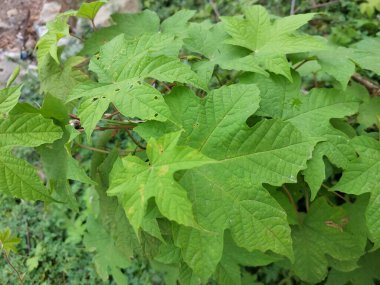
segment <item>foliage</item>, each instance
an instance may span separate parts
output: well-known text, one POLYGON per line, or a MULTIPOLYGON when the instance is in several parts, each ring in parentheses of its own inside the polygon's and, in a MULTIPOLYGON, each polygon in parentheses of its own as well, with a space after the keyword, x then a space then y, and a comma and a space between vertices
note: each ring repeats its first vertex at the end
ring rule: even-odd
MULTIPOLYGON (((183 10, 162 21, 153 11, 114 16, 114 25, 96 31, 86 40, 81 54, 63 61, 57 44, 60 38, 69 35, 68 17, 77 16, 92 20, 103 1, 83 5, 80 10, 63 13, 48 25, 49 31, 38 42, 38 68, 44 99, 41 109, 17 101, 20 87, 10 85, 0 93, 7 99, 0 101, 3 118, 0 122, 0 190, 15 197, 30 200, 43 200, 46 204, 65 203, 72 211, 80 213, 76 220, 80 234, 73 242, 83 239, 86 249, 94 253, 95 268, 103 282, 127 283, 126 271, 136 259, 161 272, 166 284, 205 284, 210 281, 219 284, 243 284, 251 279, 241 274, 241 267, 261 267, 270 264, 283 279, 314 284, 320 282, 375 282, 379 275, 367 264, 378 261, 380 176, 379 112, 371 107, 378 98, 353 81, 356 72, 364 70, 379 74, 380 38, 366 38, 348 47, 337 47, 325 38, 304 33, 299 29, 317 16, 313 13, 274 18, 260 5, 244 6, 243 15, 223 16, 216 23, 191 21, 194 11, 183 10), (13 155, 12 149, 20 146, 37 148, 46 182, 44 187, 34 167, 13 155), (88 173, 74 157, 78 146, 93 151, 88 173), (90 193, 82 206, 73 188, 78 183, 84 183, 90 193)), ((44 254, 43 248, 36 247, 35 257, 44 254)), ((250 281, 264 281, 258 272, 250 281)), ((35 269, 36 260, 28 261, 29 269, 35 269)), ((161 283, 161 274, 157 276, 151 283, 161 283)))

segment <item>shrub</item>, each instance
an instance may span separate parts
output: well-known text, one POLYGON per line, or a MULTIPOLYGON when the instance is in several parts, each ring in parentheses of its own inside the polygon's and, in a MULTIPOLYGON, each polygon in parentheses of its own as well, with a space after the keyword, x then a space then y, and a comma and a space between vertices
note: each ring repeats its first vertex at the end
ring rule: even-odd
POLYGON ((2 93, 0 110, 4 116, 0 123, 0 190, 17 198, 65 204, 74 211, 80 209, 70 181, 79 181, 94 189, 85 211, 86 229, 83 241, 87 249, 94 252, 94 262, 98 273, 105 282, 111 277, 118 284, 126 284, 125 270, 136 258, 163 272, 166 284, 241 283, 241 266, 258 267, 270 264, 276 271, 288 270, 290 279, 314 284, 325 280, 326 284, 369 284, 380 276, 373 264, 378 263, 380 233, 378 224, 380 156, 379 133, 379 86, 355 72, 367 69, 379 75, 380 38, 367 38, 349 47, 332 46, 325 38, 301 33, 298 29, 314 18, 315 14, 300 14, 282 18, 272 17, 261 5, 243 8, 244 16, 222 16, 218 22, 190 22, 195 12, 183 9, 160 23, 158 15, 148 10, 136 14, 114 15, 112 26, 94 31, 86 41, 80 54, 62 62, 57 44, 62 37, 71 36, 67 18, 73 16, 92 19, 103 2, 82 4, 80 10, 63 13, 48 25, 48 32, 39 40, 37 53, 39 77, 45 97, 41 109, 17 102, 21 87, 12 85, 12 79, 2 93), (47 187, 42 184, 33 167, 12 154, 12 149, 19 146, 35 147, 40 156, 47 187), (93 151, 89 174, 72 155, 78 147, 93 151))

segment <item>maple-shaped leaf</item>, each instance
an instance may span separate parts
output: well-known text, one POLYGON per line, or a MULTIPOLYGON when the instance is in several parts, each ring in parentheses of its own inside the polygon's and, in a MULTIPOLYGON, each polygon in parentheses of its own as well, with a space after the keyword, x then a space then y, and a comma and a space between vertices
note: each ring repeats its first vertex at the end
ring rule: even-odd
POLYGON ((229 37, 225 31, 222 23, 212 25, 206 22, 200 23, 192 23, 187 30, 188 35, 184 40, 185 49, 203 55, 206 59, 200 61, 193 65, 193 69, 205 79, 205 83, 209 81, 212 75, 215 65, 227 70, 240 70, 260 73, 267 76, 267 72, 255 62, 254 57, 250 52, 243 48, 224 43, 229 37))
POLYGON ((191 256, 183 256, 184 259, 197 275, 206 278, 212 274, 221 258, 224 231, 229 229, 233 239, 237 245, 250 251, 258 250, 264 252, 270 250, 293 259, 290 231, 285 212, 276 201, 262 186, 253 186, 250 180, 246 177, 243 171, 240 175, 230 171, 231 167, 214 164, 187 171, 180 181, 182 186, 186 188, 193 206, 194 214, 201 228, 195 229, 180 227, 178 236, 187 241, 179 244, 183 252, 192 252, 191 256), (203 244, 205 248, 201 248, 199 244, 203 244), (208 258, 202 257, 205 253, 208 258), (212 254, 206 253, 212 250, 212 254))
POLYGON ((110 186, 107 192, 109 195, 118 196, 120 202, 123 206, 130 222, 136 231, 140 228, 146 211, 147 202, 150 198, 154 197, 159 210, 163 215, 169 219, 188 226, 195 226, 195 222, 192 211, 192 207, 185 190, 175 181, 173 176, 174 172, 184 169, 188 169, 201 166, 214 161, 188 146, 176 146, 181 132, 166 135, 157 140, 153 138, 148 141, 147 148, 148 163, 136 157, 131 156, 120 159, 116 162, 111 172, 111 179, 110 186))
POLYGON ((330 190, 335 191, 339 191, 350 194, 359 195, 365 193, 371 193, 370 201, 366 213, 367 224, 370 234, 370 239, 374 242, 376 247, 380 246, 380 218, 379 208, 380 206, 380 143, 374 139, 366 136, 362 136, 353 138, 350 143, 355 149, 359 156, 359 157, 353 160, 343 172, 343 176, 335 186, 330 190))
POLYGON ((88 137, 90 136, 94 127, 108 107, 109 103, 113 102, 120 112, 126 116, 134 116, 144 119, 152 119, 162 121, 167 120, 170 115, 169 109, 165 104, 161 94, 153 87, 141 82, 146 78, 154 78, 161 81, 187 83, 205 89, 207 88, 196 74, 192 71, 188 65, 182 63, 177 57, 180 46, 175 38, 169 35, 157 33, 150 35, 145 35, 133 40, 126 40, 123 34, 117 37, 102 47, 99 53, 91 59, 89 69, 97 74, 99 82, 86 82, 76 87, 70 95, 68 101, 84 97, 79 110, 79 116, 83 122, 88 137))
POLYGON ((344 207, 330 206, 324 198, 321 198, 312 203, 309 211, 300 225, 293 226, 292 231, 292 235, 295 258, 295 262, 292 266, 292 270, 304 281, 311 283, 316 283, 321 281, 326 277, 328 270, 328 256, 340 261, 350 261, 354 259, 358 260, 364 253, 367 238, 365 231, 365 219, 363 211, 365 208, 367 201, 360 199, 353 205, 345 205, 344 207))
POLYGON ((303 14, 290 16, 276 20, 272 23, 270 19, 270 15, 264 7, 256 5, 244 9, 244 16, 221 17, 225 29, 231 38, 224 41, 229 44, 243 47, 254 52, 255 61, 269 71, 286 76, 291 82, 290 67, 285 56, 291 53, 308 52, 314 50, 322 49, 324 45, 322 41, 318 38, 306 35, 296 34, 296 30, 312 19, 315 14, 303 14))
POLYGON ((312 200, 315 197, 324 179, 325 166, 322 160, 323 156, 327 156, 332 163, 339 167, 346 168, 349 161, 355 157, 354 149, 348 144, 349 138, 345 133, 333 127, 330 121, 333 118, 343 118, 347 116, 355 114, 358 110, 360 102, 360 94, 362 89, 356 86, 348 87, 345 91, 333 89, 325 89, 323 88, 313 89, 306 95, 300 93, 301 79, 297 74, 294 74, 294 82, 291 83, 279 76, 274 76, 267 78, 257 75, 252 78, 244 79, 249 83, 255 82, 260 90, 261 99, 258 114, 262 116, 268 116, 281 119, 292 124, 305 134, 314 137, 319 137, 324 141, 316 145, 315 154, 309 163, 310 169, 305 171, 306 180, 311 188, 312 194, 312 200))
POLYGON ((12 237, 11 230, 8 228, 6 228, 6 229, 2 231, 0 229, 0 251, 4 250, 7 253, 11 252, 9 251, 17 252, 16 246, 20 243, 21 239, 17 237, 13 236, 12 237))

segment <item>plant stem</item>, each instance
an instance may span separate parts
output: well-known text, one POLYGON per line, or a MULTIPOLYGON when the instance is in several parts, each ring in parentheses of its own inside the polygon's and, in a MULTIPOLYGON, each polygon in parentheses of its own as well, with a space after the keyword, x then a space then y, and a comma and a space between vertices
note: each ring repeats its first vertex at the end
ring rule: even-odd
POLYGON ((380 96, 380 86, 368 79, 364 77, 357 73, 350 77, 355 81, 359 83, 365 87, 369 92, 371 94, 375 96, 380 96))
POLYGON ((291 4, 290 15, 294 15, 295 13, 295 4, 296 0, 291 0, 291 4))
POLYGON ((220 19, 220 15, 221 16, 219 11, 217 5, 214 0, 211 0, 209 1, 212 8, 217 19, 218 20, 220 19))
POLYGON ((97 29, 96 28, 96 26, 93 19, 91 19, 91 23, 93 28, 94 33, 97 29))
POLYGON ((130 139, 139 147, 142 149, 146 149, 147 148, 140 143, 140 142, 135 139, 130 131, 130 130, 127 129, 125 130, 130 139))
POLYGON ((284 184, 282 187, 284 190, 290 202, 293 206, 296 212, 298 212, 298 208, 290 192, 284 184))
POLYGON ((109 151, 93 147, 85 145, 75 142, 79 147, 89 150, 101 153, 107 154, 111 153, 109 151))
POLYGON ((5 250, 3 250, 3 255, 5 259, 9 266, 10 266, 17 276, 18 278, 18 282, 19 280, 20 285, 24 285, 23 280, 22 282, 22 278, 20 274, 12 264, 5 250))

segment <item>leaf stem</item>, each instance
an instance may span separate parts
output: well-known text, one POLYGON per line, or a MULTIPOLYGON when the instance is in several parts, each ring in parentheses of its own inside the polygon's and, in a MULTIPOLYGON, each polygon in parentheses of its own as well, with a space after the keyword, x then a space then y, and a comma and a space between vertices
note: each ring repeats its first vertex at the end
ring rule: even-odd
POLYGON ((89 150, 101 153, 107 154, 111 153, 109 151, 93 147, 81 144, 77 142, 75 142, 79 147, 89 150))

